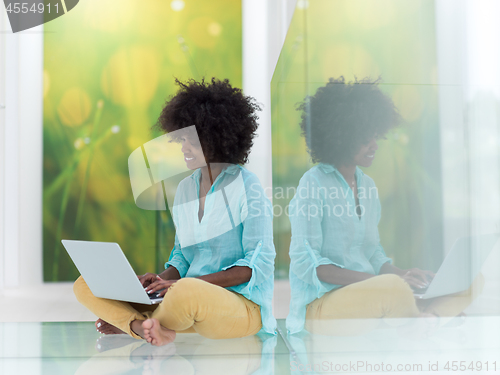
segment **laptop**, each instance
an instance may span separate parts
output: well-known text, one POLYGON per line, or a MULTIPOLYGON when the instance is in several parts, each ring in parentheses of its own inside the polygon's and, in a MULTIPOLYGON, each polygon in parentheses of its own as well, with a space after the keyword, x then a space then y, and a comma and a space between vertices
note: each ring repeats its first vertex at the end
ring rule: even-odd
POLYGON ((436 297, 458 293, 468 289, 477 275, 479 274, 483 264, 500 237, 500 233, 463 237, 457 239, 431 282, 426 289, 414 289, 414 295, 416 299, 428 299, 436 297))
POLYGON ((142 285, 119 245, 114 243, 87 241, 63 240, 61 242, 92 292, 96 297, 137 303, 151 305, 160 303, 163 299, 156 293, 148 294, 142 285))

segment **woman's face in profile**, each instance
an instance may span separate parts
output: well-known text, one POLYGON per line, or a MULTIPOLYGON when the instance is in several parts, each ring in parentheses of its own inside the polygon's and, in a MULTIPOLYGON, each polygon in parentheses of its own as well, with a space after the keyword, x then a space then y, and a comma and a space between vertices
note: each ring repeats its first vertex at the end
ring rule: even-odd
POLYGON ((192 170, 200 168, 206 166, 205 158, 200 144, 196 141, 194 141, 188 137, 184 136, 181 139, 181 146, 182 144, 181 150, 184 155, 184 160, 188 168, 192 170))
POLYGON ((376 139, 372 138, 367 144, 362 145, 357 153, 354 157, 354 164, 363 167, 367 167, 371 166, 374 159, 376 150, 378 149, 378 145, 376 139))

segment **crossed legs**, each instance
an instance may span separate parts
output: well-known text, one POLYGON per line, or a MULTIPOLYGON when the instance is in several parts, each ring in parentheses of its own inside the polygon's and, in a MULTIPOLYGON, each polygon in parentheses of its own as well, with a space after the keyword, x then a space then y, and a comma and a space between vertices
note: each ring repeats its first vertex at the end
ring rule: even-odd
POLYGON ((462 312, 482 290, 484 279, 480 274, 469 289, 457 295, 440 297, 428 300, 417 305, 410 287, 403 279, 396 275, 390 274, 377 276, 361 282, 354 283, 327 293, 308 305, 306 317, 306 329, 311 332, 325 335, 340 336, 358 335, 370 331, 378 326, 380 317, 386 323, 393 326, 402 324, 403 320, 390 318, 407 318, 421 316, 439 316, 441 325, 462 312))
MULTIPOLYGON (((100 298, 94 296, 81 276, 74 284, 74 292, 79 301, 102 320, 135 338, 139 339, 160 333, 165 329, 171 332, 171 342, 175 336, 175 332, 196 332, 205 337, 215 339, 243 337, 257 333, 261 327, 260 306, 242 296, 226 289, 195 278, 185 278, 181 279, 171 286, 165 295, 163 302, 156 306, 143 305, 100 298)), ((154 338, 150 342, 155 344, 154 338)))

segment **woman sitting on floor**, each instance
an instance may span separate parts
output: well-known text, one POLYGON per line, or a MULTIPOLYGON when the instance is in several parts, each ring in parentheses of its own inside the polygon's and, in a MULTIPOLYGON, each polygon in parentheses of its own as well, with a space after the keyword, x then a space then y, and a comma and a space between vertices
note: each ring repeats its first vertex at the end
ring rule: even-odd
POLYGON ((95 325, 98 331, 105 334, 126 333, 138 339, 144 339, 154 345, 164 345, 174 340, 177 332, 196 332, 205 337, 215 339, 243 337, 255 334, 261 330, 275 335, 276 322, 272 314, 273 278, 275 253, 272 234, 272 215, 271 206, 257 177, 242 166, 247 160, 258 127, 256 112, 259 108, 254 99, 243 95, 240 89, 231 87, 228 81, 213 80, 209 82, 177 82, 181 89, 165 105, 158 122, 159 128, 166 132, 177 132, 175 140, 182 143, 185 165, 194 172, 179 183, 172 211, 176 232, 175 244, 165 270, 159 275, 148 273, 139 277, 148 292, 159 292, 164 298, 160 304, 151 306, 98 298, 93 295, 81 277, 75 282, 74 291, 79 301, 100 318, 95 325), (197 137, 181 130, 194 126, 197 137))
MULTIPOLYGON (((290 248, 290 278, 292 297, 286 324, 289 333, 296 333, 306 328, 309 332, 327 335, 356 335, 373 329, 378 323, 377 318, 405 318, 421 316, 428 317, 432 324, 422 327, 429 328, 436 325, 437 317, 455 317, 473 300, 469 290, 453 297, 445 296, 423 301, 417 305, 411 288, 425 288, 433 278, 434 273, 414 268, 403 270, 393 265, 380 243, 378 224, 381 217, 381 207, 375 182, 358 167, 370 167, 378 150, 377 140, 398 124, 400 118, 391 99, 381 92, 376 83, 368 80, 347 83, 341 78, 332 79, 298 107, 302 112, 301 128, 312 160, 319 163, 305 173, 290 204, 290 215, 292 237, 290 248)), ((384 320, 393 325, 401 324, 402 319, 384 320)), ((480 275, 475 285, 480 289, 483 281, 480 275)))

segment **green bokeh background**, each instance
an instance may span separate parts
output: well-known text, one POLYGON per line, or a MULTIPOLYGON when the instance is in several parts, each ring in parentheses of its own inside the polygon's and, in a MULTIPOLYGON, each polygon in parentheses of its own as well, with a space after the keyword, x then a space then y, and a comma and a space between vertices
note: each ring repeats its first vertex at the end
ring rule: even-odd
MULTIPOLYGON (((438 96, 435 36, 434 0, 405 1, 395 0, 311 0, 298 2, 272 81, 272 123, 273 179, 275 214, 284 212, 302 175, 313 166, 307 153, 304 140, 300 135, 300 113, 294 109, 307 95, 312 95, 332 77, 344 76, 347 81, 368 77, 381 78, 380 89, 393 99, 405 122, 381 141, 373 165, 363 171, 375 180, 382 206, 382 216, 379 228, 382 246, 400 268, 419 267, 436 270, 442 260, 442 204, 439 125, 438 120, 438 96)), ((287 215, 276 215, 274 221, 274 236, 277 253, 277 277, 287 277, 289 264, 290 224, 287 215)))
POLYGON ((44 97, 43 223, 44 281, 73 281, 80 275, 60 243, 60 239, 72 239, 118 242, 137 273, 161 271, 173 245, 174 229, 168 212, 144 211, 135 206, 128 176, 128 157, 133 150, 160 134, 151 131, 166 99, 176 91, 174 79, 228 78, 233 85, 242 87, 241 2, 233 0, 189 1, 84 0, 68 13, 44 26, 44 97))

